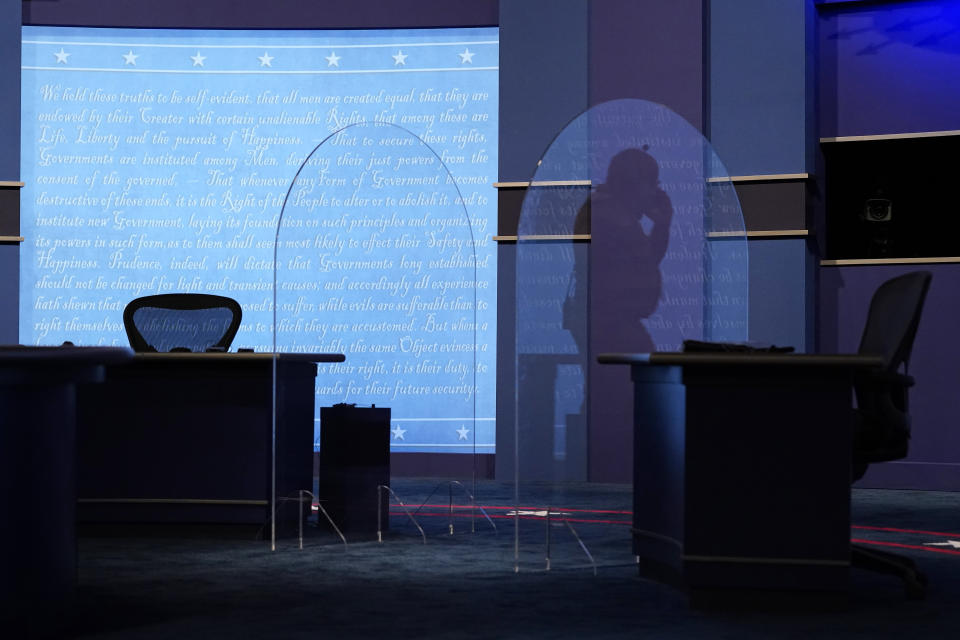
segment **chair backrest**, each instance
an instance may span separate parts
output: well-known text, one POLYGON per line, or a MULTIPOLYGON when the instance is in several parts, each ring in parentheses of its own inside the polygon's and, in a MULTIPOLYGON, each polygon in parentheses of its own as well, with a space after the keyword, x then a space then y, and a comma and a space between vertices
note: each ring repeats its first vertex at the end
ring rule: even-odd
POLYGON ((931 281, 932 273, 924 271, 916 271, 896 277, 881 284, 872 297, 865 326, 858 351, 861 354, 881 355, 885 362, 885 367, 888 372, 896 372, 902 364, 905 368, 908 364, 922 309, 931 281))
POLYGON ((201 352, 209 350, 227 351, 239 328, 242 315, 240 304, 230 298, 208 294, 176 293, 147 296, 132 300, 126 307, 123 315, 124 325, 131 347, 138 352, 167 352, 171 350, 201 352))
POLYGON ((881 355, 884 359, 884 371, 880 373, 865 373, 859 376, 854 386, 857 402, 857 420, 854 427, 852 480, 856 481, 863 476, 869 463, 901 459, 907 455, 911 429, 908 394, 913 379, 906 375, 907 368, 922 309, 932 277, 929 272, 913 272, 886 281, 877 290, 872 298, 859 350, 860 354, 881 355))

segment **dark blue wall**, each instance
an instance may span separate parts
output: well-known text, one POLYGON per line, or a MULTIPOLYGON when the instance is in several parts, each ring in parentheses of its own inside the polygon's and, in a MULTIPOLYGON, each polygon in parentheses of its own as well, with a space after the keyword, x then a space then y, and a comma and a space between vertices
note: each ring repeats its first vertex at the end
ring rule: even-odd
POLYGON ((3 97, 0 103, 0 122, 4 123, 0 128, 0 147, 3 151, 0 155, 0 181, 15 181, 19 179, 20 117, 20 0, 0 0, 0 93, 3 97), (15 122, 18 126, 9 126, 15 122))
POLYGON ((815 305, 814 286, 816 259, 810 250, 808 241, 803 239, 762 238, 748 240, 750 271, 750 340, 784 346, 792 346, 799 352, 814 352, 815 305))
POLYGON ((702 131, 704 98, 704 0, 604 0, 590 3, 589 22, 590 53, 589 98, 591 105, 618 98, 638 98, 666 105, 702 131))
POLYGON ((531 179, 538 160, 562 128, 587 107, 588 56, 587 5, 583 0, 527 0, 523 2, 508 1, 501 2, 500 15, 500 154, 499 175, 501 181, 525 181, 531 179))
MULTIPOLYGON (((19 182, 20 116, 20 19, 21 4, 18 0, 0 0, 0 97, 0 158, 0 181, 19 182)), ((19 312, 19 243, 0 243, 0 345, 19 342, 18 318, 19 312)), ((14 210, 17 199, 16 188, 4 188, 0 206, 6 207, 0 213, 3 223, 0 235, 15 235, 19 233, 18 210, 14 210)))
MULTIPOLYGON (((815 40, 816 18, 811 0, 786 0, 774 3, 763 0, 711 0, 709 14, 707 129, 712 144, 730 176, 744 176, 815 173, 816 128, 815 111, 815 40)), ((811 242, 795 238, 750 239, 750 337, 754 340, 792 346, 802 352, 813 348, 815 266, 816 259, 811 242)), ((765 186, 762 210, 746 211, 748 230, 810 230, 810 219, 783 227, 777 212, 797 205, 798 196, 808 200, 802 206, 811 209, 817 204, 812 180, 806 192, 787 182, 772 181, 765 186)))
POLYGON ((822 7, 820 13, 820 137, 846 136, 960 129, 960 0, 913 0, 907 1, 860 5, 839 4, 822 7))
POLYGON ((0 248, 0 344, 16 344, 19 340, 18 320, 19 310, 19 246, 15 244, 2 244, 0 248))
POLYGON ((806 172, 810 170, 814 123, 808 117, 808 108, 814 104, 807 78, 812 76, 812 52, 808 52, 807 32, 812 30, 809 4, 803 0, 774 2, 763 0, 712 0, 710 10, 709 45, 709 138, 730 175, 783 174, 806 172))

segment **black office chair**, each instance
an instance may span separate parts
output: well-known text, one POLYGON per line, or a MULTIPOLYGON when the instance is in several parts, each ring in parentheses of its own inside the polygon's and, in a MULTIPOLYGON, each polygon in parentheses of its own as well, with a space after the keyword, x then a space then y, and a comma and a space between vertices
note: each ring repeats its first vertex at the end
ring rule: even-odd
MULTIPOLYGON (((858 352, 862 354, 879 355, 885 360, 883 370, 859 376, 855 383, 857 410, 853 437, 852 482, 858 481, 863 476, 869 464, 904 458, 907 454, 911 428, 907 391, 915 382, 908 374, 908 364, 922 309, 932 277, 929 272, 921 271, 896 277, 883 283, 873 295, 858 352)), ((910 558, 853 544, 851 561, 854 566, 902 577, 908 598, 923 598, 925 591, 926 579, 910 558)))
POLYGON ((123 311, 124 326, 131 346, 137 352, 182 352, 227 351, 240 326, 242 312, 239 303, 230 298, 207 294, 177 293, 146 296, 132 300, 123 311))

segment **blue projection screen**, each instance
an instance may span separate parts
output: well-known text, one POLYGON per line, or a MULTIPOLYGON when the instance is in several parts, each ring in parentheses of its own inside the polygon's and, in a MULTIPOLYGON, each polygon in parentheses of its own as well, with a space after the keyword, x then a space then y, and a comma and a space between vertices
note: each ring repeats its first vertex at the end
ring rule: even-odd
MULTIPOLYGON (((498 32, 493 28, 365 31, 205 31, 24 27, 22 57, 22 236, 20 340, 26 344, 126 345, 121 312, 132 298, 159 293, 206 292, 238 299, 245 315, 233 347, 272 350, 273 246, 278 221, 290 181, 316 145, 339 129, 359 122, 382 121, 407 129, 429 145, 444 162, 459 187, 476 241, 477 299, 476 452, 494 452, 496 275, 495 234, 498 84, 498 32)), ((439 421, 411 426, 396 451, 463 452, 456 431, 439 421)), ((343 226, 318 237, 315 229, 304 230, 304 240, 330 250, 346 263, 351 246, 368 247, 377 225, 343 226)), ((345 389, 364 387, 362 376, 335 384, 328 364, 319 366, 317 407, 342 402, 365 404, 364 397, 345 397, 345 389)), ((347 352, 365 336, 342 334, 325 350, 347 352)), ((350 166, 349 149, 328 166, 328 180, 337 181, 338 165, 350 166)), ((388 385, 393 363, 387 362, 381 383, 388 385)))

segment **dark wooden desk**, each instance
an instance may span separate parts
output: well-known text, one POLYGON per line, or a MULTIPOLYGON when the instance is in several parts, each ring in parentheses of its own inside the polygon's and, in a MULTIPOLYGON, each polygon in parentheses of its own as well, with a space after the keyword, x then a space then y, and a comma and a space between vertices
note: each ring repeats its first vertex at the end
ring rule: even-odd
MULTIPOLYGON (((78 522, 262 524, 268 521, 271 500, 274 367, 277 373, 276 485, 277 497, 292 496, 300 489, 311 489, 316 362, 343 362, 343 354, 281 354, 276 358, 270 353, 141 353, 128 364, 108 367, 103 385, 84 387, 78 401, 78 522)), ((296 510, 291 502, 279 515, 295 518, 296 510)))
POLYGON ((104 365, 129 360, 134 353, 127 348, 0 346, 0 526, 0 622, 4 629, 25 629, 25 633, 43 635, 55 633, 66 622, 76 585, 75 486, 75 462, 76 386, 81 383, 92 387, 104 378, 104 365))
POLYGON ((845 602, 850 561, 850 472, 853 376, 856 370, 882 365, 881 359, 873 356, 657 353, 653 354, 601 354, 598 362, 630 366, 634 389, 634 548, 643 574, 675 584, 688 592, 693 606, 755 605, 812 602, 839 604, 845 602))

